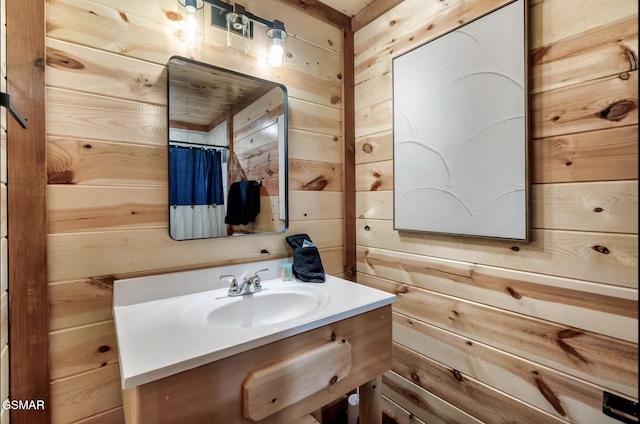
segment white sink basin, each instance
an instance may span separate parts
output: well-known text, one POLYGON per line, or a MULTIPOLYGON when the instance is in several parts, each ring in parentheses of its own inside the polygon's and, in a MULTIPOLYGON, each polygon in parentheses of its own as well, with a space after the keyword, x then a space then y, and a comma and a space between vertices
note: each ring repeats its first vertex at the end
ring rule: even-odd
POLYGON ((206 315, 206 319, 209 324, 219 327, 254 327, 264 325, 275 324, 292 319, 297 318, 324 307, 330 299, 326 290, 319 290, 312 287, 297 287, 277 288, 265 287, 261 292, 235 297, 216 298, 211 305, 213 309, 206 315))
POLYGON ((175 374, 257 347, 375 309, 392 303, 395 299, 394 295, 330 276, 322 283, 284 282, 274 276, 263 280, 261 292, 237 297, 227 297, 228 282, 219 280, 221 274, 251 275, 255 269, 270 268, 278 271, 281 261, 276 260, 250 264, 247 272, 229 267, 214 268, 115 281, 114 290, 114 315, 123 389, 129 388, 175 374), (218 283, 218 288, 210 289, 213 283, 218 283))

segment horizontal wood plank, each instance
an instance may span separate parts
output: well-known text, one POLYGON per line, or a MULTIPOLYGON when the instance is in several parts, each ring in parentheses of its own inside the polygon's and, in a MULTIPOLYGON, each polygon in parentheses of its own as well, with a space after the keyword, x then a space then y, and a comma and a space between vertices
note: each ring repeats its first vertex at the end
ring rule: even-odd
POLYGON ((638 125, 633 125, 625 127, 586 132, 532 140, 530 153, 531 157, 531 178, 533 183, 543 183, 624 180, 638 179, 638 125))
POLYGON ((359 165, 356 165, 356 192, 365 191, 392 190, 394 187, 393 170, 394 164, 392 159, 387 161, 367 163, 359 165))
POLYGON ((381 396, 381 407, 384 414, 385 414, 399 424, 427 424, 415 416, 414 414, 403 408, 385 396, 381 396))
MULTIPOLYGON (((122 276, 128 273, 145 273, 150 274, 185 269, 255 261, 284 257, 291 253, 281 234, 266 235, 259 238, 236 237, 198 240, 177 242, 170 239, 167 229, 165 228, 81 233, 53 234, 48 236, 49 252, 49 281, 54 282, 117 274, 122 276)), ((288 231, 292 234, 306 232, 319 248, 342 246, 342 220, 323 220, 318 221, 292 222, 288 231)))
POLYGON ((616 424, 616 419, 602 417, 602 394, 606 389, 557 371, 523 359, 476 341, 399 314, 394 314, 394 341, 433 360, 452 368, 477 380, 558 417, 575 424, 590 424, 597 422, 616 424))
POLYGON ((372 248, 358 248, 358 271, 362 273, 408 284, 418 287, 546 320, 637 343, 638 295, 637 290, 574 280, 546 275, 449 260, 372 248))
POLYGON ((48 137, 47 152, 48 184, 98 185, 161 186, 166 187, 168 183, 168 149, 166 145, 160 146, 149 146, 125 143, 99 141, 87 139, 48 137))
POLYGON ((373 162, 378 162, 393 159, 393 135, 392 131, 385 131, 370 136, 358 138, 356 140, 356 145, 355 149, 356 165, 373 162))
MULTIPOLYGON (((636 181, 613 181, 609 182, 599 182, 560 184, 535 184, 531 186, 531 224, 532 228, 637 234, 638 230, 637 223, 638 208, 637 191, 638 186, 636 181)), ((392 220, 394 215, 393 204, 393 190, 385 190, 374 192, 360 192, 356 193, 357 203, 357 216, 361 218, 392 220)), ((374 178, 372 174, 382 168, 381 164, 375 164, 379 166, 374 168, 365 175, 369 180, 374 178)), ((363 184, 362 188, 368 188, 363 184)))
POLYGON ((103 412, 96 414, 78 421, 74 422, 74 424, 121 424, 125 423, 124 411, 122 407, 116 407, 116 408, 103 412))
POLYGON ((382 393, 386 397, 408 409, 411 413, 429 424, 484 424, 480 420, 468 414, 461 409, 436 396, 413 382, 399 375, 392 371, 389 371, 383 375, 382 382, 382 393))
POLYGON ((142 228, 157 227, 168 228, 168 189, 164 187, 103 187, 60 185, 50 185, 47 190, 48 198, 48 214, 49 234, 54 234, 85 231, 108 230, 119 230, 129 228, 142 228))
POLYGON ((85 372, 99 369, 118 362, 117 345, 114 325, 113 321, 106 321, 97 324, 51 332, 50 338, 50 353, 51 357, 50 368, 51 379, 58 379, 85 372))
POLYGON ((533 206, 532 223, 533 228, 546 229, 557 229, 612 232, 634 234, 638 234, 638 185, 637 181, 603 182, 598 182, 570 184, 545 184, 532 186, 532 202, 533 206))
POLYGON ((393 371, 406 378, 410 379, 420 386, 485 422, 506 422, 526 424, 533 423, 565 423, 565 421, 522 402, 508 394, 491 388, 461 372, 417 353, 398 344, 394 343, 393 348, 393 371))
POLYGON ((532 137, 539 138, 638 124, 638 71, 628 73, 599 79, 543 92, 532 96, 530 101, 531 105, 532 137))
POLYGON ((638 396, 637 369, 638 344, 625 341, 494 308, 457 298, 375 277, 359 274, 359 281, 364 284, 396 294, 398 298, 393 307, 394 311, 492 346, 510 353, 567 373, 634 398, 638 396))
POLYGON ((535 49, 531 53, 531 91, 535 93, 609 76, 630 72, 638 68, 634 58, 638 56, 638 37, 637 33, 638 19, 637 13, 622 19, 604 24, 572 36, 535 49))
POLYGON ((101 412, 107 411, 122 405, 120 373, 118 364, 106 366, 97 370, 53 381, 51 385, 51 423, 56 424, 63 424, 73 422, 101 412))
POLYGON ((373 247, 508 268, 522 271, 539 272, 558 276, 633 288, 638 288, 637 236, 624 234, 577 232, 554 230, 532 230, 532 241, 528 243, 420 233, 414 232, 399 232, 394 230, 392 221, 380 220, 358 219, 357 226, 358 245, 365 247, 373 247))

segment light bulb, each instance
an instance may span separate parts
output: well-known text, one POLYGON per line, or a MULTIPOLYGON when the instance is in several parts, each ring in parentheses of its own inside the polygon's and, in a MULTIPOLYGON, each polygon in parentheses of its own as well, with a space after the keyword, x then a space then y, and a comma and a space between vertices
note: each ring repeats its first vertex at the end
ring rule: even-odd
POLYGON ((282 44, 282 40, 279 38, 274 38, 273 43, 270 48, 270 59, 269 63, 273 66, 281 66, 283 62, 284 50, 282 44))
POLYGON ((198 23, 197 19, 193 13, 187 13, 187 16, 182 24, 182 28, 178 31, 178 35, 181 41, 185 43, 191 43, 197 41, 200 35, 198 29, 198 23))
POLYGON ((196 0, 186 0, 185 5, 186 10, 188 13, 192 13, 196 12, 197 8, 197 4, 196 0))

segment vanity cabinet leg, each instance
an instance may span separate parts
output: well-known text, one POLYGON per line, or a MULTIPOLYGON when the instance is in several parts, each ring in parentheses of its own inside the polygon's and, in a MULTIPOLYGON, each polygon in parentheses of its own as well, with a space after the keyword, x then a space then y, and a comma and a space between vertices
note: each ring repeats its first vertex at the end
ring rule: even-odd
POLYGON ((359 387, 359 422, 362 424, 382 424, 381 395, 381 377, 379 376, 359 387))

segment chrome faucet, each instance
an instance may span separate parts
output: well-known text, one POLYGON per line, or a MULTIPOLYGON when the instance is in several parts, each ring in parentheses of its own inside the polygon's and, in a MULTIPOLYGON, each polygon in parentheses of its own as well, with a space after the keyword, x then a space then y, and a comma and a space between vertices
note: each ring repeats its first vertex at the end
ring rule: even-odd
POLYGON ((244 279, 242 283, 238 284, 236 277, 232 275, 221 275, 219 279, 231 278, 231 283, 228 292, 228 296, 234 297, 237 296, 243 296, 243 295, 256 293, 262 291, 261 280, 257 273, 268 271, 268 268, 256 271, 254 275, 244 279))

